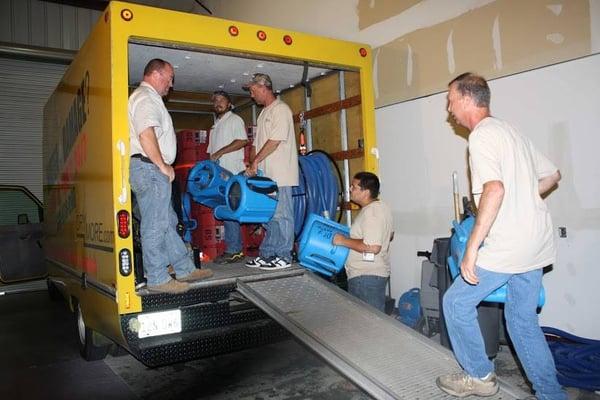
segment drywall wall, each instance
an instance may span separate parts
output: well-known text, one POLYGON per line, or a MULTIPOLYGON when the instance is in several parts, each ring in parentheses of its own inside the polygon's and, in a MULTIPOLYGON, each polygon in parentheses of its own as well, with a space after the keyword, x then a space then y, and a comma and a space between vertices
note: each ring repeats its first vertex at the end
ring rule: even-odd
POLYGON ((469 70, 494 78, 591 54, 598 51, 600 39, 600 0, 577 0, 549 2, 545 0, 464 0, 451 2, 436 0, 332 0, 325 2, 310 0, 302 2, 263 0, 256 0, 250 3, 242 0, 219 1, 207 0, 207 4, 217 16, 307 32, 342 39, 367 43, 374 48, 375 105, 379 107, 431 94, 444 89, 446 83, 456 74, 469 70))
MULTIPOLYGON (((442 90, 453 76, 468 70, 475 71, 490 79, 590 54, 591 44, 590 17, 590 5, 588 1, 581 0, 552 4, 541 0, 525 1, 498 0, 434 25, 413 31, 379 47, 376 51, 377 75, 377 91, 376 104, 380 106, 433 93, 442 90)), ((424 2, 414 7, 424 8, 424 2)))
MULTIPOLYGON (((579 335, 600 339, 600 296, 597 286, 600 281, 600 273, 594 252, 600 245, 600 159, 597 155, 600 147, 600 114, 597 109, 600 104, 600 54, 490 81, 493 115, 508 120, 533 140, 537 147, 558 165, 563 175, 560 187, 546 200, 551 210, 555 227, 567 227, 567 238, 559 238, 557 229, 558 258, 553 271, 545 275, 544 282, 547 292, 547 301, 541 316, 542 324, 554 326, 579 335)), ((392 288, 395 296, 420 283, 419 260, 415 251, 431 249, 433 238, 449 236, 450 223, 453 218, 451 173, 459 172, 461 194, 468 194, 465 131, 456 132, 447 121, 445 92, 435 95, 382 108, 377 111, 383 194, 393 208, 396 232, 392 247, 392 288)))

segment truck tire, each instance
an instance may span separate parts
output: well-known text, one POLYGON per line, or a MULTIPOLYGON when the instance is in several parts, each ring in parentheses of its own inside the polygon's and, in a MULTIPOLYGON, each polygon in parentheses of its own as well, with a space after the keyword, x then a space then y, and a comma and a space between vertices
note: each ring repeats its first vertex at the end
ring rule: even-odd
POLYGON ((75 308, 75 321, 78 344, 81 356, 87 361, 92 361, 101 360, 105 358, 110 348, 110 345, 94 345, 94 331, 85 325, 80 305, 76 301, 75 308))

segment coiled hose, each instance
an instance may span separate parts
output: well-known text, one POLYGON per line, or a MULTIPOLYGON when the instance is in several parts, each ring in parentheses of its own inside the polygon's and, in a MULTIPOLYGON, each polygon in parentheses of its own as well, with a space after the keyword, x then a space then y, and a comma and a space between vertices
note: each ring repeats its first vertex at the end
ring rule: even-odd
POLYGON ((541 327, 546 337, 556 365, 558 382, 565 386, 575 387, 587 390, 594 391, 600 390, 600 341, 579 337, 552 327, 541 327))
MULTIPOLYGON (((319 150, 313 150, 306 155, 298 157, 299 163, 299 186, 293 188, 294 226, 294 230, 296 237, 300 234, 303 228, 305 220, 311 212, 322 216, 326 210, 329 218, 334 219, 336 215, 338 206, 341 196, 341 174, 335 161, 326 152, 319 150)), ((341 212, 338 218, 338 223, 341 218, 341 212)))

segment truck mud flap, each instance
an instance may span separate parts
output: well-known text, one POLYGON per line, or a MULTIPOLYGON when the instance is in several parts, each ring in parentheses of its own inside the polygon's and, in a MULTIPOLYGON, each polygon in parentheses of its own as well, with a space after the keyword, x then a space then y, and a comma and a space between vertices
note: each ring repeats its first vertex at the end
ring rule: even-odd
MULTIPOLYGON (((238 282, 238 291, 280 324, 334 368, 376 399, 453 399, 454 397, 441 392, 435 384, 436 377, 444 374, 460 372, 460 368, 450 351, 392 318, 371 308, 342 290, 307 271, 304 275, 254 282, 238 282)), ((500 391, 489 399, 519 399, 529 395, 500 379, 500 391)))

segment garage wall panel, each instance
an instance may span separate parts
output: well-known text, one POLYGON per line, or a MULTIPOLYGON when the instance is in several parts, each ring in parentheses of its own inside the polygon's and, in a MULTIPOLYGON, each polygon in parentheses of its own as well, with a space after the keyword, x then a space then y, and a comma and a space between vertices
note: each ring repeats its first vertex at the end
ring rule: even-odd
POLYGON ((75 50, 79 49, 87 37, 92 27, 101 15, 99 11, 38 0, 0 0, 0 41, 10 43, 75 50))
POLYGON ((25 186, 37 196, 42 202, 42 142, 43 108, 49 96, 64 73, 66 66, 49 63, 10 59, 0 57, 0 86, 2 93, 0 97, 0 184, 13 184, 25 186))

